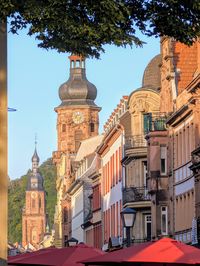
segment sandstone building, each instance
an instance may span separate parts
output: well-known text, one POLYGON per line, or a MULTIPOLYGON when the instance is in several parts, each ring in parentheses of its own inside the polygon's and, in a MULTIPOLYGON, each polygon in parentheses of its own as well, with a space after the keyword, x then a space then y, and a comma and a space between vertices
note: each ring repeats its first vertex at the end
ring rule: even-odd
POLYGON ((39 244, 43 239, 45 233, 46 227, 46 219, 45 196, 45 191, 43 185, 43 178, 38 171, 39 162, 39 158, 36 149, 32 157, 32 171, 28 177, 28 180, 26 192, 25 206, 23 210, 22 219, 22 245, 25 247, 31 244, 35 249, 39 248, 39 244))
POLYGON ((200 42, 196 41, 191 48, 167 38, 161 39, 161 52, 162 58, 161 65, 161 88, 160 92, 161 102, 160 111, 164 113, 167 118, 165 124, 168 126, 160 131, 155 129, 149 131, 147 136, 148 142, 148 150, 149 154, 148 159, 148 189, 152 196, 152 238, 157 238, 163 235, 169 235, 181 241, 194 244, 196 236, 195 229, 195 222, 198 217, 198 205, 199 197, 197 193, 199 188, 198 179, 195 179, 192 169, 196 175, 196 164, 198 164, 195 160, 191 160, 191 153, 195 159, 195 150, 198 155, 198 148, 200 145, 200 132, 199 128, 200 118, 200 111, 199 113, 200 104, 199 100, 200 94, 199 88, 200 84, 199 72, 200 66, 200 42))
POLYGON ((132 242, 136 243, 159 238, 163 236, 169 236, 189 244, 200 243, 200 112, 200 43, 198 39, 190 48, 169 38, 161 38, 161 53, 154 57, 149 63, 145 69, 141 88, 135 90, 128 96, 124 96, 105 124, 103 137, 98 135, 98 113, 101 109, 95 105, 96 87, 87 81, 85 74, 85 60, 77 56, 70 56, 70 79, 60 87, 59 92, 62 103, 55 110, 57 114, 58 149, 54 154, 54 161, 57 167, 57 203, 55 216, 56 246, 64 245, 71 236, 99 248, 108 249, 121 244, 126 238, 120 215, 122 208, 130 207, 136 210, 136 218, 134 226, 131 231, 132 242), (93 144, 89 143, 96 138, 100 141, 93 144), (91 144, 92 150, 90 154, 87 145, 91 144))
POLYGON ((71 235, 71 198, 67 195, 63 196, 74 180, 73 170, 73 162, 79 147, 82 140, 98 135, 99 121, 98 113, 102 109, 96 105, 94 101, 97 95, 97 90, 95 86, 87 80, 85 69, 85 59, 79 56, 73 55, 69 57, 70 61, 70 76, 67 82, 61 85, 59 89, 59 96, 61 100, 61 104, 55 108, 57 115, 57 151, 52 155, 57 168, 57 180, 56 184, 57 194, 57 202, 55 214, 55 244, 58 246, 62 246, 68 240, 71 235), (65 209, 65 215, 62 214, 65 209))
POLYGON ((122 240, 123 232, 122 221, 120 215, 122 208, 122 190, 123 174, 121 162, 123 153, 124 141, 124 133, 123 128, 120 124, 120 118, 125 112, 127 108, 127 96, 123 96, 116 108, 112 113, 107 121, 104 126, 104 138, 101 145, 98 147, 97 152, 101 159, 101 166, 102 170, 101 179, 101 196, 102 238, 102 246, 105 251, 110 247, 112 248, 115 241, 115 245, 119 245, 122 240))
POLYGON ((101 247, 101 223, 94 222, 92 212, 92 198, 93 194, 92 179, 93 175, 97 171, 96 167, 98 166, 98 159, 95 152, 96 148, 100 145, 103 137, 102 135, 98 135, 87 139, 82 141, 77 153, 74 161, 76 165, 74 168, 75 180, 66 192, 70 196, 71 200, 71 235, 77 239, 81 242, 84 242, 93 246, 97 246, 101 247))
MULTIPOLYGON (((125 142, 122 163, 125 170, 125 176, 123 184, 123 208, 129 207, 134 209, 137 211, 135 224, 131 233, 131 237, 134 243, 143 242, 151 239, 152 232, 151 217, 151 196, 148 192, 147 187, 147 155, 148 157, 147 148, 147 142, 145 138, 146 133, 149 129, 150 125, 149 120, 156 120, 158 117, 160 106, 160 97, 159 93, 160 85, 160 71, 159 67, 161 60, 161 56, 157 54, 149 63, 144 71, 142 87, 133 91, 129 96, 128 101, 127 111, 120 119, 120 123, 124 126, 125 142)), ((160 126, 158 122, 156 126, 160 126)))

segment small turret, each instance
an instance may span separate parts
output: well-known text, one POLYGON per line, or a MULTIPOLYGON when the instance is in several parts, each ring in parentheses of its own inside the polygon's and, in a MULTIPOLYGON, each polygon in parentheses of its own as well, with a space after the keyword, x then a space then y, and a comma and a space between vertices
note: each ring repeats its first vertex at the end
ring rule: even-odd
POLYGON ((32 169, 33 173, 37 173, 37 172, 39 165, 39 160, 40 162, 39 155, 38 157, 36 146, 35 149, 34 153, 32 157, 32 169))
POLYGON ((40 161, 39 157, 37 153, 37 149, 36 146, 37 142, 35 140, 35 148, 34 153, 32 157, 32 171, 30 175, 29 176, 28 181, 27 190, 44 190, 43 185, 43 178, 38 171, 39 165, 39 161, 40 161))

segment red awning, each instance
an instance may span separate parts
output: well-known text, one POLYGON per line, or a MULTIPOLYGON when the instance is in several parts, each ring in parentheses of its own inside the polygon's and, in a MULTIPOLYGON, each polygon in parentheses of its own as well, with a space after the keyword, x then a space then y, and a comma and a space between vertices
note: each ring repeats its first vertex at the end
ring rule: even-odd
POLYGON ((112 252, 106 254, 93 259, 89 259, 82 262, 86 265, 106 265, 106 263, 121 263, 126 264, 135 263, 148 264, 146 263, 177 264, 200 264, 200 250, 194 247, 190 246, 178 241, 168 238, 162 238, 162 239, 154 242, 150 242, 136 245, 131 247, 112 252))
POLYGON ((72 247, 62 248, 54 248, 46 249, 42 251, 38 251, 34 252, 24 255, 18 256, 15 260, 12 256, 8 260, 8 265, 35 265, 64 266, 83 266, 83 264, 79 261, 88 259, 99 256, 99 255, 104 254, 101 250, 90 247, 84 244, 79 244, 77 245, 72 247))

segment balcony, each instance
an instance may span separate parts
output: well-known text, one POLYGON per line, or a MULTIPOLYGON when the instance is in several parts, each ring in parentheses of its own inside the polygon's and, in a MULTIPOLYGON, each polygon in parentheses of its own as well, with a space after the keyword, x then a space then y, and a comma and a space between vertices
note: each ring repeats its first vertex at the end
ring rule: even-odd
POLYGON ((148 193, 151 195, 157 193, 157 196, 160 193, 162 193, 164 197, 164 195, 163 191, 167 191, 168 185, 168 178, 166 178, 165 174, 164 176, 160 175, 160 171, 159 170, 155 171, 150 171, 150 176, 148 176, 147 181, 147 185, 148 193))
POLYGON ((127 137, 125 140, 125 149, 135 148, 140 147, 145 147, 147 146, 147 142, 145 138, 145 135, 135 135, 133 136, 127 137))
POLYGON ((149 114, 144 114, 144 133, 145 135, 152 131, 164 131, 166 130, 166 126, 167 114, 165 113, 147 113, 149 114))
POLYGON ((151 196, 149 195, 146 187, 136 187, 132 186, 123 189, 123 203, 124 205, 128 203, 139 202, 145 201, 149 201, 151 200, 151 196))

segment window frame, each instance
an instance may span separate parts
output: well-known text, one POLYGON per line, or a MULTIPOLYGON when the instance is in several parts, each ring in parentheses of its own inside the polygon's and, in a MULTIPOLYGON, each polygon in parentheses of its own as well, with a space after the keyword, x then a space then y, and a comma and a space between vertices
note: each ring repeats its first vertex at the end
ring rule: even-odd
POLYGON ((160 175, 163 176, 167 175, 167 147, 165 146, 161 146, 160 149, 160 175), (164 160, 164 170, 166 171, 162 171, 162 160, 164 160), (163 149, 164 149, 165 149, 164 151, 163 149), (163 151, 162 153, 162 149, 163 151))
POLYGON ((167 234, 168 236, 168 206, 164 205, 162 205, 161 208, 161 234, 166 236, 167 234), (163 229, 164 229, 163 227, 162 216, 165 215, 166 224, 165 228, 165 232, 163 229), (162 209, 165 208, 165 210, 162 209))

